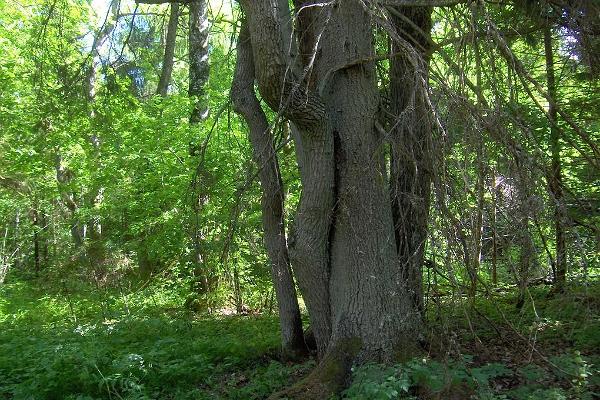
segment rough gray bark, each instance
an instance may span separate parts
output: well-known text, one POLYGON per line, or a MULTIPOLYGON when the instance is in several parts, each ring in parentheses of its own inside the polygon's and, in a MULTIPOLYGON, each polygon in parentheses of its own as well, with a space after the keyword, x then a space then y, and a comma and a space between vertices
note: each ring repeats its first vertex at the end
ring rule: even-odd
POLYGON ((179 12, 179 3, 172 3, 170 6, 170 12, 165 43, 165 48, 161 73, 157 88, 157 94, 163 96, 167 95, 173 69, 177 31, 179 12))
POLYGON ((293 358, 306 354, 307 350, 304 341, 300 311, 290 265, 286 240, 284 220, 284 192, 277 159, 268 122, 254 91, 254 64, 249 32, 244 21, 240 32, 237 50, 237 60, 231 94, 234 108, 245 120, 249 128, 249 138, 252 146, 254 160, 259 168, 259 176, 262 192, 262 218, 264 233, 264 241, 271 266, 271 275, 276 294, 279 312, 282 344, 282 357, 293 358))
POLYGON ((310 317, 321 361, 316 370, 301 384, 273 397, 324 399, 344 385, 352 365, 370 361, 391 361, 411 356, 417 351, 420 317, 411 296, 412 284, 402 273, 398 255, 389 189, 384 163, 385 136, 376 128, 380 102, 374 65, 373 16, 359 0, 348 0, 341 5, 335 2, 304 7, 306 2, 296 1, 299 26, 289 46, 285 44, 290 13, 284 0, 240 0, 250 32, 259 91, 269 106, 292 123, 303 190, 290 241, 290 256, 310 317), (302 14, 312 8, 311 16, 302 14))
POLYGON ((260 92, 272 110, 278 110, 294 124, 293 129, 297 138, 296 146, 302 159, 300 173, 303 189, 298 209, 290 234, 290 256, 298 282, 309 311, 311 325, 313 329, 319 353, 323 354, 329 341, 331 330, 329 298, 329 260, 328 241, 334 202, 333 190, 334 186, 333 141, 331 126, 325 115, 324 105, 316 92, 305 87, 297 73, 297 66, 288 66, 288 58, 283 39, 288 34, 283 32, 283 25, 280 20, 282 3, 277 7, 274 0, 253 2, 247 0, 241 2, 247 17, 253 50, 256 78, 260 92))
POLYGON ((188 94, 196 98, 196 102, 189 119, 191 123, 199 123, 207 117, 208 113, 208 107, 206 99, 206 92, 205 87, 209 77, 208 50, 209 25, 208 21, 207 10, 208 5, 206 0, 193 0, 189 2, 189 81, 188 94))
POLYGON ((401 38, 414 47, 415 53, 407 54, 395 40, 392 44, 392 54, 401 53, 390 60, 390 111, 393 117, 393 126, 391 132, 391 148, 390 183, 396 242, 402 275, 410 282, 411 296, 418 309, 423 311, 422 274, 423 259, 427 235, 427 228, 431 191, 432 167, 432 140, 429 108, 425 99, 426 94, 423 82, 427 74, 431 44, 430 32, 432 25, 430 7, 397 8, 391 17, 393 26, 401 38))

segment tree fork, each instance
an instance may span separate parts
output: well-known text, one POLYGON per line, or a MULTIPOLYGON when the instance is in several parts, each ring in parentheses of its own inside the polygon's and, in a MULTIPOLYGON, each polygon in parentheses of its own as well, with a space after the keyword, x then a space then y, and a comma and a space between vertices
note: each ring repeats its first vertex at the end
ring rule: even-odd
POLYGON ((313 57, 304 57, 310 64, 300 69, 295 58, 288 56, 287 49, 296 55, 294 45, 285 46, 290 15, 286 0, 241 0, 251 37, 258 87, 268 106, 292 122, 302 185, 302 194, 290 241, 290 257, 309 312, 321 359, 318 367, 307 379, 283 394, 277 394, 272 398, 325 398, 347 385, 351 366, 373 361, 388 362, 408 358, 416 352, 422 322, 409 293, 415 290, 400 270, 383 151, 386 138, 376 129, 379 100, 374 63, 371 58, 375 54, 371 15, 360 1, 350 0, 342 7, 335 2, 324 5, 307 33, 305 26, 302 34, 306 41, 319 36, 313 57), (356 59, 368 61, 353 64, 356 59))
POLYGON ((241 5, 246 15, 252 46, 256 78, 259 90, 272 110, 277 110, 292 122, 302 185, 302 193, 294 222, 290 229, 289 253, 299 285, 308 309, 319 355, 323 355, 328 344, 331 332, 331 321, 329 291, 329 248, 328 241, 331 217, 334 204, 333 191, 333 138, 330 125, 325 115, 324 105, 316 92, 303 86, 296 72, 298 68, 293 65, 289 68, 284 39, 291 28, 280 21, 281 16, 290 13, 286 2, 278 1, 276 6, 269 0, 254 1, 242 0, 241 5))

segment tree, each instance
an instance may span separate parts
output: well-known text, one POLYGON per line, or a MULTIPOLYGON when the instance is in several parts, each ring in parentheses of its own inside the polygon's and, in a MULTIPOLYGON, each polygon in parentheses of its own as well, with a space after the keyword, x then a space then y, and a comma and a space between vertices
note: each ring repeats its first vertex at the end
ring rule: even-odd
POLYGON ((189 65, 189 87, 188 94, 198 98, 190 116, 190 123, 195 124, 207 119, 208 109, 205 98, 206 94, 205 86, 209 76, 208 50, 209 30, 209 25, 207 15, 208 5, 206 0, 193 0, 189 2, 189 65))
POLYGON ((413 302, 419 311, 424 312, 422 285, 422 268, 427 232, 433 163, 431 126, 427 101, 421 90, 422 84, 419 80, 427 76, 428 72, 431 47, 431 7, 399 7, 392 10, 392 22, 403 42, 392 40, 392 54, 396 55, 390 59, 390 110, 393 117, 391 144, 390 186, 396 243, 403 275, 409 282, 413 302), (404 43, 410 43, 420 57, 415 57, 403 48, 404 43))
POLYGON ((566 280, 566 238, 564 226, 564 220, 565 222, 560 152, 560 131, 557 125, 556 94, 556 81, 554 71, 554 61, 552 39, 552 31, 550 26, 546 26, 544 30, 544 43, 546 66, 546 76, 547 90, 550 97, 548 113, 550 126, 550 145, 552 158, 550 169, 550 173, 548 177, 549 189, 554 199, 551 199, 555 202, 554 209, 555 241, 555 282, 559 290, 563 290, 566 280))
POLYGON ((173 68, 175 48, 176 42, 179 13, 179 3, 170 3, 170 11, 165 44, 165 48, 162 67, 157 89, 157 93, 164 97, 167 94, 173 68))
MULTIPOLYGON (((407 147, 419 158, 426 153, 429 124, 426 85, 426 48, 418 47, 424 40, 408 41, 378 13, 385 10, 370 9, 359 1, 319 4, 300 1, 294 2, 296 27, 292 30, 290 10, 286 1, 262 0, 258 1, 242 0, 241 5, 250 34, 255 73, 259 91, 270 108, 291 122, 302 186, 302 193, 290 237, 290 256, 309 314, 321 362, 304 384, 285 393, 288 397, 321 399, 342 387, 352 365, 369 361, 390 361, 412 356, 418 351, 422 323, 414 293, 420 293, 416 276, 411 279, 410 268, 421 268, 418 261, 427 212, 420 212, 416 227, 406 214, 392 212, 404 195, 416 192, 419 198, 416 207, 426 209, 429 195, 427 172, 409 161, 407 166, 399 164, 399 151, 394 156, 393 168, 394 186, 403 185, 397 196, 391 197, 386 169, 386 149, 390 141, 380 122, 381 99, 377 82, 374 23, 384 28, 394 42, 395 55, 400 61, 395 65, 396 93, 390 100, 390 113, 404 109, 412 98, 415 115, 409 123, 416 124, 414 135, 391 148, 407 147), (396 227, 415 229, 414 233, 396 235, 396 227), (409 176, 407 169, 417 171, 409 176)), ((404 17, 411 23, 419 18, 418 29, 428 31, 431 25, 427 10, 404 17)))
POLYGON ((236 67, 232 89, 232 99, 235 109, 245 120, 249 128, 249 137, 253 150, 254 159, 259 168, 259 175, 262 192, 261 206, 265 245, 271 266, 271 275, 278 303, 282 341, 282 355, 286 358, 293 358, 306 353, 300 313, 295 286, 291 271, 285 233, 283 184, 267 118, 254 91, 254 79, 255 73, 252 50, 247 24, 244 22, 239 36, 236 67))

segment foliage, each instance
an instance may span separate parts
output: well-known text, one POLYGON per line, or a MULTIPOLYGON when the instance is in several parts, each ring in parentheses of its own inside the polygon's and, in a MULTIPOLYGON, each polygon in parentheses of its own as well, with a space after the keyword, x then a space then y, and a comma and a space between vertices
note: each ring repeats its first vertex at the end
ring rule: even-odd
POLYGON ((117 290, 101 291, 85 286, 77 288, 44 290, 22 283, 13 283, 0 288, 0 396, 17 399, 125 398, 129 399, 176 398, 211 398, 244 399, 261 398, 285 385, 296 375, 311 367, 311 363, 295 366, 284 365, 270 359, 269 354, 275 354, 278 345, 277 320, 271 316, 247 317, 199 318, 180 310, 181 295, 166 288, 150 287, 124 295, 117 290))
POLYGON ((558 372, 550 373, 534 364, 514 369, 510 368, 502 363, 489 363, 479 366, 473 366, 473 356, 463 355, 462 360, 449 360, 443 363, 429 359, 415 360, 390 367, 374 364, 367 364, 354 370, 352 384, 344 393, 344 399, 417 399, 421 396, 441 396, 445 398, 472 398, 493 400, 508 399, 524 400, 545 399, 565 399, 570 398, 593 399, 595 387, 585 380, 589 375, 586 361, 578 354, 573 355, 564 354, 557 358, 559 368, 566 367, 567 377, 558 372), (528 382, 513 389, 508 389, 496 384, 497 378, 523 378, 528 382), (576 386, 565 388, 563 379, 575 377, 576 386))
MULTIPOLYGON (((155 95, 163 54, 167 5, 144 5, 122 0, 115 15, 108 2, 69 0, 0 0, 0 321, 0 399, 194 398, 261 399, 307 374, 314 361, 291 365, 274 360, 278 344, 275 298, 262 238, 259 187, 245 127, 232 110, 229 99, 240 10, 225 2, 211 2, 210 76, 207 86, 209 117, 199 125, 188 123, 193 101, 188 95, 186 12, 180 16, 175 65, 168 96, 155 95)), ((453 394, 484 399, 591 399, 599 393, 600 300, 600 183, 597 145, 600 141, 600 84, 582 50, 576 19, 566 10, 557 17, 555 3, 527 1, 527 6, 490 2, 435 8, 432 38, 438 44, 431 56, 430 95, 439 125, 435 140, 436 161, 423 278, 431 342, 441 342, 437 354, 397 365, 369 364, 355 368, 345 398, 386 399, 453 394), (542 30, 550 22, 557 86, 559 142, 564 199, 556 199, 548 188, 548 172, 552 161, 551 124, 546 113, 550 103, 540 91, 547 86, 542 30), (566 227, 568 277, 564 294, 544 286, 555 278, 557 220, 566 227), (496 28, 531 78, 528 82, 492 43, 496 28), (557 219, 557 205, 567 214, 563 222, 557 219), (493 353, 482 357, 479 345, 493 353)), ((302 191, 290 126, 268 110, 285 191, 286 221, 290 226, 302 191)), ((389 43, 384 31, 377 30, 376 44, 382 105, 388 100, 389 43)))

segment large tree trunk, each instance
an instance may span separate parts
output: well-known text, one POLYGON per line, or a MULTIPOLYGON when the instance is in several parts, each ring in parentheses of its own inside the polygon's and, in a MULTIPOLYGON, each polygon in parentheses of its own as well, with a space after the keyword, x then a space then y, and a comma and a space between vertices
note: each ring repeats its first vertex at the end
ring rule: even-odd
POLYGON ((297 66, 289 63, 285 39, 291 37, 291 28, 280 21, 281 14, 289 14, 286 1, 247 1, 240 2, 246 13, 250 32, 259 90, 272 110, 281 110, 285 117, 292 121, 303 189, 295 220, 290 233, 290 257, 307 307, 319 354, 324 353, 330 338, 331 326, 329 299, 329 254, 328 243, 331 219, 334 205, 334 192, 333 136, 330 124, 325 114, 325 107, 318 95, 302 86, 297 71, 297 66))
POLYGON ((411 293, 419 291, 403 272, 395 237, 394 223, 384 159, 386 137, 376 128, 379 108, 379 97, 374 62, 373 16, 359 0, 349 0, 340 5, 334 2, 306 8, 299 1, 299 45, 285 42, 291 37, 287 0, 240 0, 250 31, 258 88, 268 105, 292 122, 303 190, 290 243, 290 255, 310 316, 321 361, 316 370, 300 385, 274 397, 321 399, 342 388, 346 382, 351 366, 369 361, 391 361, 409 357, 417 351, 421 320, 411 293), (312 8, 311 15, 302 15, 312 8), (302 22, 305 16, 311 23, 302 22), (302 57, 294 57, 299 50, 302 57))
POLYGON ((285 233, 284 216, 284 192, 277 159, 268 122, 254 91, 254 64, 249 32, 244 22, 239 36, 236 67, 232 89, 232 100, 236 111, 244 118, 249 128, 249 138, 252 146, 254 159, 259 169, 259 175, 262 191, 262 218, 264 233, 264 241, 271 266, 271 274, 278 303, 282 344, 282 356, 286 359, 293 359, 307 352, 303 336, 301 316, 290 265, 285 233))

